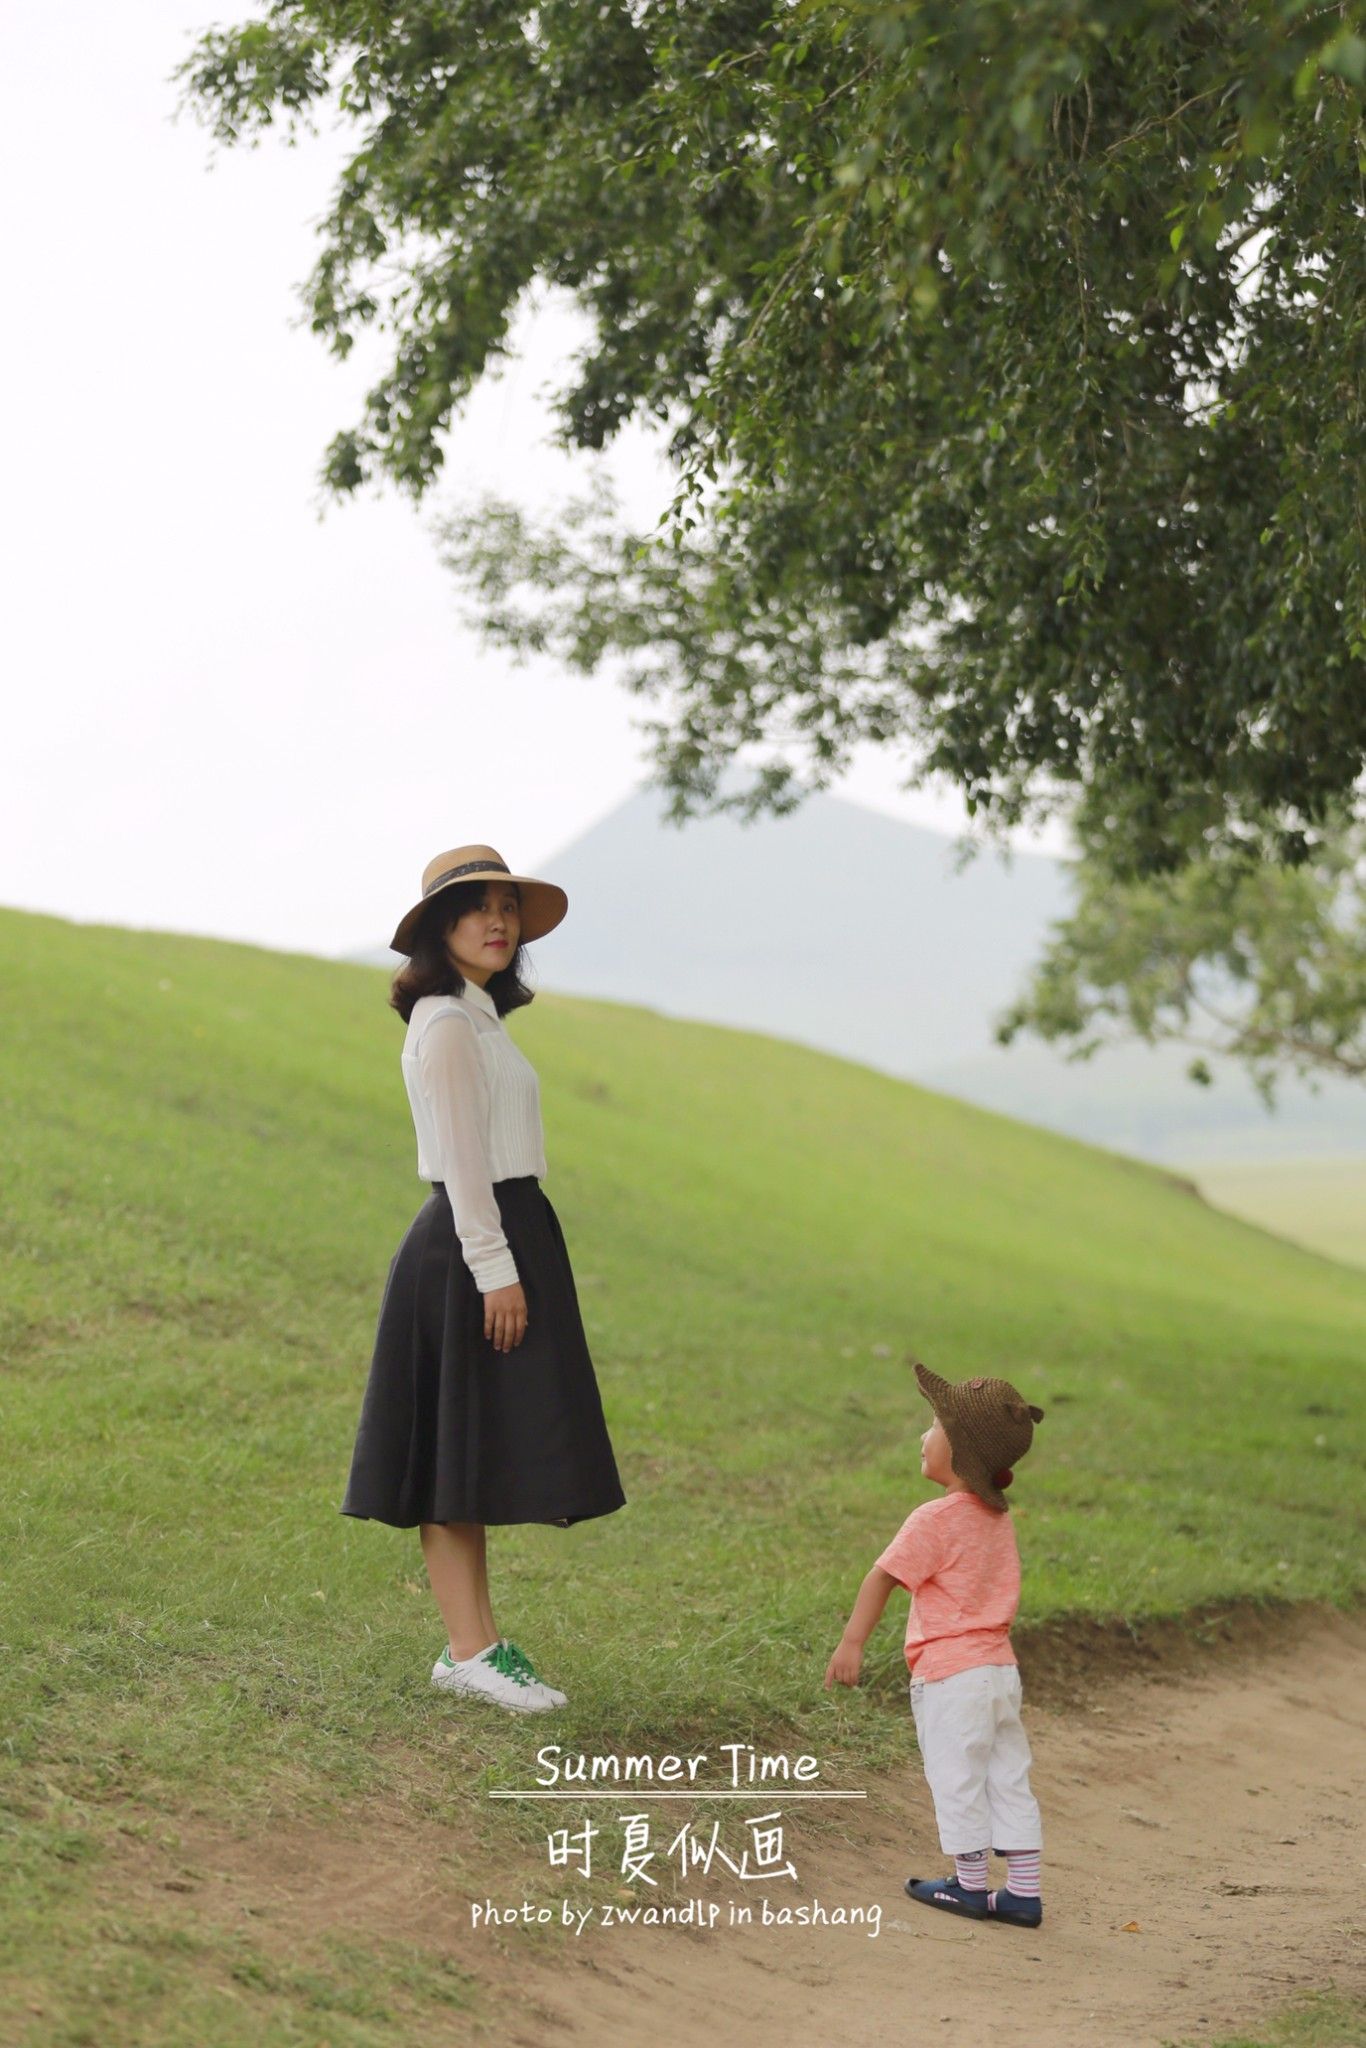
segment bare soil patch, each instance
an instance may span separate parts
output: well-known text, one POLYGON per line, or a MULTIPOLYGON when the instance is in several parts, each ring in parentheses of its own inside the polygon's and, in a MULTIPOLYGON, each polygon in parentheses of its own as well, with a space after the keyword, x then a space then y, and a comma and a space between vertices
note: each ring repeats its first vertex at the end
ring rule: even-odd
POLYGON ((370 1809, 343 1828, 279 1819, 234 1834, 196 1819, 176 1822, 179 1846, 128 1840, 99 1880, 120 1906, 252 1928, 256 1940, 290 1949, 328 1932, 404 1941, 452 1958, 489 1987, 486 2021, 453 2016, 443 2040, 679 2045, 884 2047, 942 2029, 942 2039, 990 2038, 1001 2048, 1134 2048, 1227 2034, 1283 2007, 1300 1988, 1366 1991, 1366 1919, 1361 1788, 1366 1781, 1366 1615, 1299 1609, 1251 1617, 1233 1610, 1190 1629, 1147 1632, 1072 1629, 1025 1645, 1026 1710, 1045 1821, 1045 1925, 1036 1932, 959 1922, 908 1901, 902 1881, 944 1868, 908 1718, 906 1769, 867 1783, 867 1804, 843 1809, 840 1828, 809 1823, 798 1805, 784 1807, 785 1843, 800 1879, 758 1887, 694 1879, 694 1895, 833 1907, 882 1905, 881 1931, 838 1926, 588 1927, 577 1940, 551 1940, 540 1930, 471 1928, 471 1900, 522 1897, 526 1866, 520 1850, 515 1875, 472 1868, 444 1828, 370 1809))

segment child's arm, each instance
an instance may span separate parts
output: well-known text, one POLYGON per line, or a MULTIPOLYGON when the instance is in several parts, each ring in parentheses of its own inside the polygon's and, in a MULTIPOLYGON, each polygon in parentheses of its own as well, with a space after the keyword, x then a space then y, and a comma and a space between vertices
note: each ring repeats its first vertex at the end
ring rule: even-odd
POLYGON ((826 1690, 835 1682, 851 1686, 857 1684, 865 1644, 882 1615, 889 1597, 898 1581, 879 1566, 874 1565, 864 1579, 840 1643, 830 1661, 825 1678, 826 1690))

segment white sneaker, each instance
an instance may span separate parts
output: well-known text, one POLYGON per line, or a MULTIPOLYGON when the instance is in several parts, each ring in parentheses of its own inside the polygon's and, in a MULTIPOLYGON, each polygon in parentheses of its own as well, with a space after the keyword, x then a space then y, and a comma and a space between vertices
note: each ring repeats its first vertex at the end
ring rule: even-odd
POLYGON ((433 1668, 431 1683, 439 1689, 486 1698, 514 1712, 534 1712, 550 1710, 563 1703, 563 1696, 554 1695, 531 1677, 500 1640, 475 1657, 464 1660, 453 1660, 447 1644, 433 1668))
POLYGON ((536 1672, 529 1658, 510 1639, 502 1637, 501 1642, 513 1661, 531 1681, 547 1692, 555 1705, 560 1706, 567 1704, 567 1696, 561 1691, 547 1684, 536 1672))

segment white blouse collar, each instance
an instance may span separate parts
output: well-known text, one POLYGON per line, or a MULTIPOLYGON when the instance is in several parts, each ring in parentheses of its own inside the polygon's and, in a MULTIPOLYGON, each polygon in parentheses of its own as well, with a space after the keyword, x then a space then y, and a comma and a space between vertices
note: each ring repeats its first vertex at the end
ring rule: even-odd
POLYGON ((469 978, 464 977, 463 999, 472 1003, 496 1019, 499 1015, 495 1002, 487 991, 469 978))

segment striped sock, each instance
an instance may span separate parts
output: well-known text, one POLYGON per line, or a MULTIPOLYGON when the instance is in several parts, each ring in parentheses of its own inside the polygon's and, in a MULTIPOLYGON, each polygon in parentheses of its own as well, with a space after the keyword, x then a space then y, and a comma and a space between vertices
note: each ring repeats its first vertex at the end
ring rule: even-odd
POLYGON ((986 1892, 987 1886, 988 1851, 983 1850, 966 1855, 955 1855, 955 1861, 957 1881, 964 1890, 974 1892, 986 1892))
POLYGON ((1013 1895, 1019 1897, 1036 1898, 1041 1896, 1041 1851, 1027 1851, 1005 1852, 1007 1867, 1007 1887, 1013 1895))

